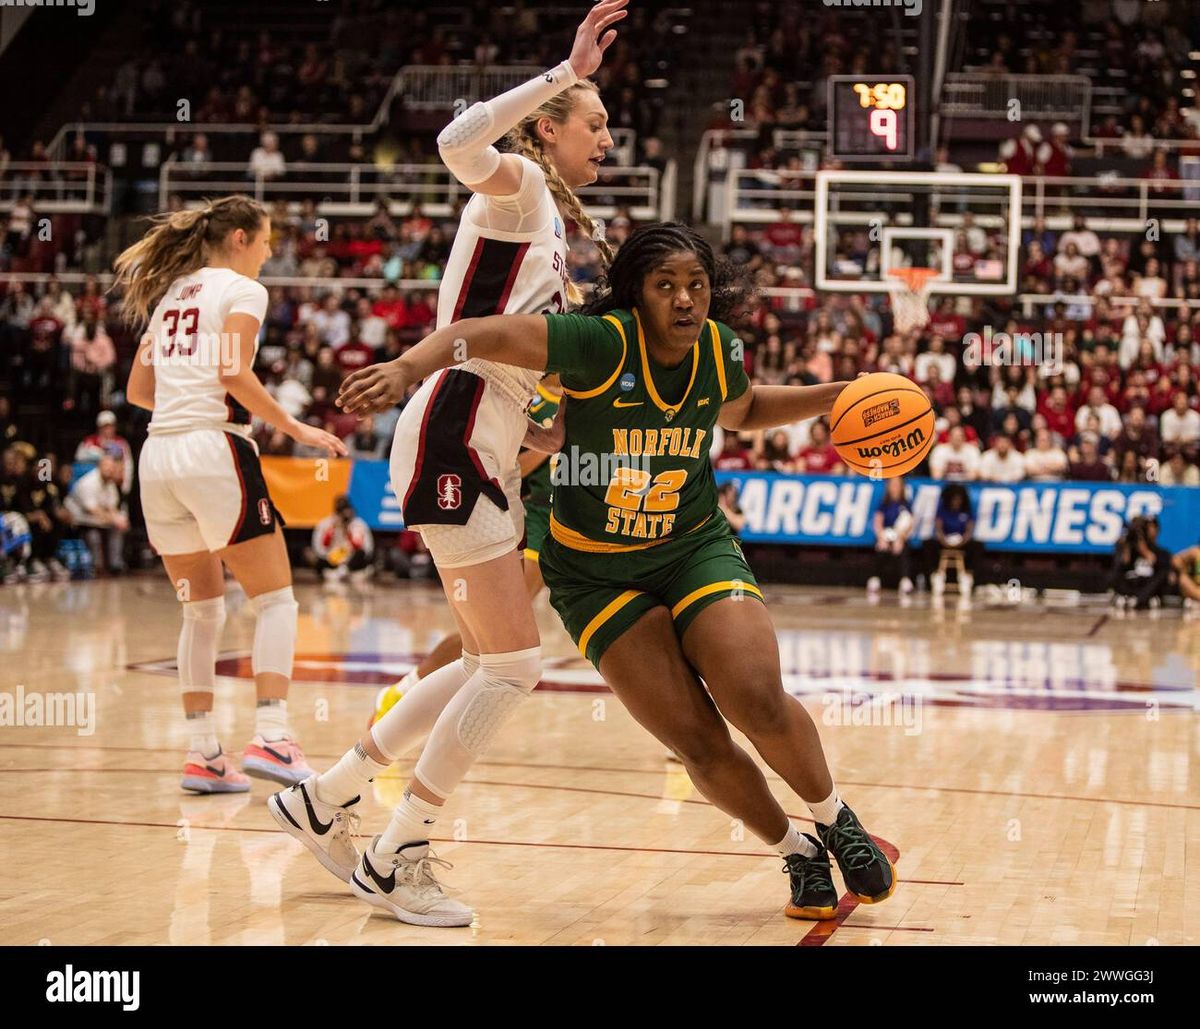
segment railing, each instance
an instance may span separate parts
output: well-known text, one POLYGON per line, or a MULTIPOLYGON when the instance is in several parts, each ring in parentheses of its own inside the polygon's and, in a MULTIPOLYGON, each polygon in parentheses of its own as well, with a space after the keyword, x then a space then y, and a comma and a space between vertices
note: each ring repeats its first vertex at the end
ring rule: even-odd
MULTIPOLYGON (((1036 216, 1043 216, 1051 229, 1070 229, 1075 214, 1084 214, 1095 231, 1144 233, 1155 218, 1161 232, 1180 231, 1186 218, 1200 215, 1200 179, 1161 180, 1111 177, 1028 177, 1023 178, 1021 221, 1027 227, 1036 216)), ((798 223, 814 222, 815 173, 740 169, 730 172, 726 181, 726 212, 720 223, 727 239, 731 223, 768 223, 776 220, 781 206, 787 206, 798 223)), ((944 224, 956 224, 954 211, 961 203, 984 202, 978 195, 959 194, 952 185, 939 194, 944 224)), ((845 215, 843 221, 867 223, 876 215, 866 212, 860 215, 845 215)), ((900 198, 888 195, 892 204, 900 198)))
MULTIPOLYGON (((753 141, 759 137, 756 129, 710 129, 701 136, 693 171, 692 221, 722 220, 718 217, 714 219, 707 203, 709 190, 720 185, 722 175, 738 167, 743 151, 736 145, 736 141, 753 141)), ((803 130, 776 129, 773 134, 773 141, 777 149, 802 148, 807 144, 823 148, 828 138, 828 133, 803 130)))
POLYGON ((398 90, 406 107, 414 109, 431 109, 454 108, 457 103, 466 106, 478 100, 495 96, 527 81, 544 69, 536 65, 473 66, 413 65, 402 69, 402 80, 398 90))
MULTIPOLYGON (((369 164, 289 163, 283 176, 271 177, 251 174, 246 163, 226 162, 190 164, 168 161, 161 167, 159 183, 161 202, 173 194, 185 200, 232 192, 250 193, 261 202, 297 200, 308 197, 321 198, 320 207, 323 213, 340 214, 369 213, 370 206, 382 198, 389 202, 394 213, 406 213, 412 203, 419 202, 429 215, 448 215, 457 200, 472 195, 441 163, 401 164, 385 167, 369 164)), ((657 169, 646 167, 616 167, 603 169, 604 181, 578 191, 592 214, 602 218, 612 217, 618 205, 629 205, 633 219, 643 221, 670 217, 657 169), (612 204, 588 203, 589 196, 612 197, 612 204)))
POLYGON ((992 75, 980 72, 947 73, 939 111, 943 117, 966 117, 988 119, 1012 118, 1013 103, 1019 104, 1018 116, 1020 121, 1048 119, 1081 122, 1085 127, 1089 124, 1092 84, 1086 75, 992 75))
POLYGON ((107 213, 111 210, 112 174, 107 168, 88 162, 10 162, 0 169, 0 210, 10 210, 13 203, 21 196, 32 194, 34 207, 39 212, 58 212, 107 213))
POLYGON ((77 134, 102 134, 130 139, 164 139, 171 143, 181 134, 204 133, 211 136, 234 134, 249 135, 256 139, 265 130, 282 137, 310 134, 332 134, 351 135, 356 141, 374 133, 387 122, 392 103, 398 94, 403 95, 407 105, 417 109, 453 107, 456 100, 472 101, 502 92, 529 79, 541 69, 531 65, 509 66, 435 66, 409 65, 397 70, 371 122, 355 124, 318 122, 270 124, 264 127, 246 123, 209 124, 186 122, 147 123, 127 122, 73 122, 64 124, 48 144, 47 151, 52 158, 64 157, 68 138, 77 134))

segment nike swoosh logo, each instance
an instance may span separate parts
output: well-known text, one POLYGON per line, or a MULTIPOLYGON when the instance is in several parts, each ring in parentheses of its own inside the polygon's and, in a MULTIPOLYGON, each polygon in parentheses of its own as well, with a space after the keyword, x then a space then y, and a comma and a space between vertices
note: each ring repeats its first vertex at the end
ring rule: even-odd
POLYGON ((210 765, 205 765, 206 769, 215 775, 219 777, 225 773, 223 769, 216 768, 210 765))
POLYGON ((267 753, 271 755, 281 762, 288 765, 292 764, 292 757, 284 755, 264 744, 262 749, 267 753))
POLYGON ((329 831, 333 824, 332 820, 327 823, 322 823, 317 817, 311 801, 302 783, 299 788, 304 800, 306 806, 308 817, 314 831, 321 835, 323 835, 329 831))
POLYGON ((436 820, 437 819, 431 819, 429 820, 424 820, 424 824, 429 825, 435 824, 436 820))
POLYGON ((373 867, 369 858, 364 855, 363 865, 371 878, 378 887, 384 892, 390 894, 395 889, 395 869, 393 868, 391 873, 386 879, 380 875, 373 867))
POLYGON ((613 402, 613 408, 626 408, 638 406, 642 406, 644 402, 635 402, 631 403, 623 402, 616 398, 613 402))

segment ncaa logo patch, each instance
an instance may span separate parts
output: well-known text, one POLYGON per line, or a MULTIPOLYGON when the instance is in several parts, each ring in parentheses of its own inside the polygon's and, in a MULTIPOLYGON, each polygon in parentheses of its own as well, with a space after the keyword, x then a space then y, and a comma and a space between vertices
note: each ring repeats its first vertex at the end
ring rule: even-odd
POLYGON ((636 379, 633 373, 624 373, 619 380, 619 387, 622 392, 630 392, 636 386, 636 379))
POLYGON ((265 526, 270 526, 272 523, 272 510, 269 500, 265 498, 261 498, 258 502, 257 506, 260 523, 265 526))
POLYGON ((462 480, 458 474, 448 473, 439 476, 437 480, 437 504, 443 510, 457 510, 461 504, 461 494, 462 480))
POLYGON ((556 238, 563 239, 563 224, 559 218, 556 215, 553 220, 553 227, 556 238))

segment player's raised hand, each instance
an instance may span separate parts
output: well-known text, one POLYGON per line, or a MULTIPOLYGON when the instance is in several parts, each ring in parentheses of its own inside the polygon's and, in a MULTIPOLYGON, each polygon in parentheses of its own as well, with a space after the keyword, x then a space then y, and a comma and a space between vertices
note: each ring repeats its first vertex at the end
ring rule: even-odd
POLYGON ((578 29, 569 61, 578 77, 584 78, 594 73, 601 65, 604 52, 615 41, 617 34, 610 26, 626 17, 628 12, 624 9, 630 0, 602 0, 594 5, 578 29))
POLYGON ((333 457, 345 457, 349 451, 342 440, 330 433, 318 427, 305 424, 297 420, 294 424, 285 430, 290 437, 300 444, 321 449, 333 457))
POLYGON ((336 404, 346 412, 363 416, 382 412, 398 403, 412 383, 399 361, 392 361, 359 369, 352 373, 342 382, 336 404))

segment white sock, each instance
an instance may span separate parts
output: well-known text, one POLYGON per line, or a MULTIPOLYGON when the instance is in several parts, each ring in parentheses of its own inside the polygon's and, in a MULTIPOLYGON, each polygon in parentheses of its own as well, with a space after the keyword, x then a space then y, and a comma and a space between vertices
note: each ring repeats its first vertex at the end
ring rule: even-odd
POLYGON ((373 778, 387 769, 388 765, 374 760, 365 751, 359 742, 352 749, 346 752, 334 767, 317 777, 316 795, 322 802, 342 806, 363 793, 373 778))
POLYGON ((287 701, 280 699, 258 700, 256 710, 255 733, 262 736, 265 742, 272 742, 291 736, 287 718, 287 701))
POLYGON ((214 758, 220 751, 220 746, 215 733, 215 726, 211 710, 186 714, 187 727, 190 734, 189 750, 197 751, 207 758, 214 758))
POLYGON ((845 806, 838 796, 836 785, 830 795, 824 800, 818 803, 809 803, 808 805, 816 822, 823 825, 830 825, 835 824, 839 810, 845 806))
POLYGON ((800 832, 800 831, 789 819, 788 830, 783 839, 774 845, 781 855, 785 857, 798 853, 807 858, 815 857, 819 852, 818 848, 800 832))
POLYGON ((411 790, 406 790, 402 802, 394 810, 392 818, 379 840, 376 850, 378 854, 395 854, 400 847, 414 842, 427 841, 431 830, 442 808, 412 795, 411 790))

